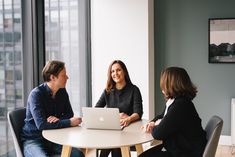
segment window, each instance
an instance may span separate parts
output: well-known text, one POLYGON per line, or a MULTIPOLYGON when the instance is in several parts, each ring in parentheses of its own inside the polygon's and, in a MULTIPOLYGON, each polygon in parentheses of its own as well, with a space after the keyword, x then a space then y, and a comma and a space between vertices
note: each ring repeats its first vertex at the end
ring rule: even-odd
POLYGON ((0 124, 0 156, 15 156, 14 146, 6 118, 6 112, 15 108, 26 106, 26 101, 29 93, 33 87, 37 86, 40 82, 40 75, 44 62, 48 60, 55 59, 63 61, 66 63, 66 67, 69 77, 67 88, 74 111, 79 115, 81 106, 87 106, 91 100, 88 93, 90 92, 89 61, 90 51, 89 53, 88 36, 89 24, 88 17, 89 0, 55 0, 33 1, 11 0, 0 0, 0 124), (37 35, 37 32, 43 32, 42 29, 45 30, 45 41, 42 35, 37 35), (44 12, 44 26, 41 18, 44 12), (43 55, 44 50, 45 46, 45 61, 43 55), (42 9, 43 3, 45 11, 42 9), (24 47, 24 51, 22 51, 22 47, 24 47))
POLYGON ((45 0, 45 23, 46 55, 46 61, 54 59, 64 61, 69 79, 66 88, 69 94, 70 100, 75 114, 80 115, 81 106, 87 106, 88 102, 87 86, 88 80, 87 76, 88 70, 88 64, 87 59, 88 55, 87 40, 87 4, 88 0, 45 0))
POLYGON ((15 108, 24 106, 22 102, 22 89, 23 91, 22 74, 23 71, 22 66, 22 62, 21 58, 22 54, 21 29, 21 0, 0 0, 0 124, 0 146, 1 144, 0 151, 0 156, 14 156, 14 149, 10 131, 9 132, 8 125, 6 117, 7 112, 15 108))

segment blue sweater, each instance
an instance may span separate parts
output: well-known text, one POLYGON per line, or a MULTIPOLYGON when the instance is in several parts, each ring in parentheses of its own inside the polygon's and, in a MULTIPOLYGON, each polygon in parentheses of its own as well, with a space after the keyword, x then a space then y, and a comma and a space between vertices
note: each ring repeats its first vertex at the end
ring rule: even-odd
POLYGON ((44 84, 43 84, 37 87, 32 90, 28 98, 26 113, 25 123, 22 129, 21 137, 22 141, 29 139, 42 139, 42 130, 59 128, 70 127, 70 119, 74 114, 72 110, 68 95, 66 89, 59 89, 56 94, 54 98, 52 98, 52 92, 45 82, 44 84), (48 123, 46 119, 50 116, 54 116, 60 119, 58 122, 54 123, 48 123))

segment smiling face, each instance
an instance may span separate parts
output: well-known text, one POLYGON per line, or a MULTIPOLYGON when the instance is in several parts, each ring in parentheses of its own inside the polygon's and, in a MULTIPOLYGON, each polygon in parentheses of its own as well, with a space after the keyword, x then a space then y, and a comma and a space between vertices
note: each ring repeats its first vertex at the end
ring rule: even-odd
POLYGON ((124 71, 118 63, 116 63, 112 65, 111 72, 111 76, 113 80, 116 84, 124 84, 125 82, 125 75, 124 71))
POLYGON ((132 83, 130 79, 128 71, 125 64, 120 60, 114 60, 109 66, 107 76, 108 77, 106 85, 106 92, 109 93, 110 93, 111 89, 115 88, 114 87, 119 90, 123 88, 127 84, 132 84, 132 83))

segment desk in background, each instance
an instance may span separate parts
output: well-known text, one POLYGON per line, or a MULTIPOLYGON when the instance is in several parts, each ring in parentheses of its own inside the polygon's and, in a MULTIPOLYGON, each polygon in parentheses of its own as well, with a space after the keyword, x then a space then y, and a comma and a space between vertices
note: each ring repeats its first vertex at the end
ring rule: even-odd
POLYGON ((147 120, 142 120, 133 123, 126 127, 121 131, 117 130, 97 130, 87 129, 83 127, 75 127, 59 129, 48 130, 44 130, 42 133, 44 138, 55 143, 63 145, 63 148, 61 156, 65 157, 69 157, 71 152, 72 147, 83 148, 85 153, 91 149, 102 149, 117 148, 121 148, 122 154, 123 157, 130 157, 130 146, 136 146, 137 155, 143 152, 142 144, 153 140, 152 135, 144 132, 140 127, 147 123, 147 120))

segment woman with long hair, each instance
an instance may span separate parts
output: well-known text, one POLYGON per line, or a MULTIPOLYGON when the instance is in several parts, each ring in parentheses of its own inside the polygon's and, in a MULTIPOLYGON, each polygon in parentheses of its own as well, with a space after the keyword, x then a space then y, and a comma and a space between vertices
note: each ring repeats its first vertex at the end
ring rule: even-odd
MULTIPOLYGON (((120 125, 125 126, 126 126, 135 121, 141 119, 143 112, 142 97, 139 88, 131 82, 128 71, 125 64, 122 61, 118 60, 114 60, 110 65, 108 69, 108 77, 106 85, 106 87, 96 105, 96 107, 100 107, 119 108, 120 114, 120 125)), ((101 150, 101 152, 100 157, 108 157, 109 153, 112 152, 112 157, 121 157, 121 151, 118 147, 117 149, 105 149, 101 150)))
POLYGON ((169 67, 161 72, 160 81, 160 87, 166 101, 165 109, 161 114, 157 116, 144 127, 144 131, 151 133, 154 138, 164 142, 160 145, 156 146, 142 153, 139 157, 201 157, 205 147, 207 141, 206 138, 206 133, 203 129, 201 124, 201 120, 192 101, 196 95, 197 91, 196 86, 192 83, 190 78, 188 74, 185 69, 178 67, 169 67))

